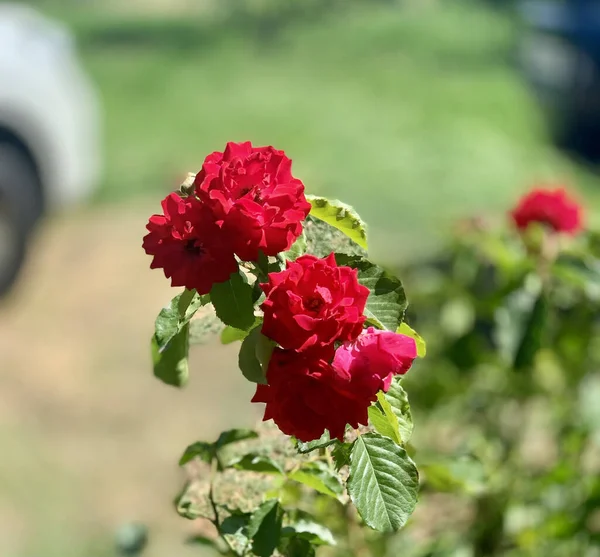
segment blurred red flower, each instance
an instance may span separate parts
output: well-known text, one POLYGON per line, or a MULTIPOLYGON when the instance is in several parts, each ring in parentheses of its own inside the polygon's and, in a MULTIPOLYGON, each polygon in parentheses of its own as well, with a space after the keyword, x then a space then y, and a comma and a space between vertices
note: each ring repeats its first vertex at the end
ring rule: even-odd
POLYGON ((582 229, 582 207, 562 188, 552 190, 539 188, 534 190, 522 197, 517 206, 510 214, 517 228, 521 230, 525 229, 533 222, 544 224, 557 232, 574 235, 582 229))

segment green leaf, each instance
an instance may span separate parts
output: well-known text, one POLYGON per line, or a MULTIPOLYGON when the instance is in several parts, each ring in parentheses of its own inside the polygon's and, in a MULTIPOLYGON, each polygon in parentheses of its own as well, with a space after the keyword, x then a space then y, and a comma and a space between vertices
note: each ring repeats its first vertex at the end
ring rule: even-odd
POLYGON ((313 462, 305 463, 301 469, 294 472, 288 476, 289 479, 303 484, 323 494, 335 498, 343 492, 343 487, 338 476, 322 462, 313 462))
POLYGON ((155 376, 166 384, 178 387, 184 386, 188 379, 189 324, 190 320, 199 308, 210 301, 210 296, 200 296, 193 290, 186 290, 172 299, 169 305, 161 310, 155 322, 155 332, 151 341, 151 353, 155 376))
POLYGON ((332 533, 327 527, 313 520, 306 518, 300 518, 283 528, 282 533, 282 537, 290 537, 295 536, 299 538, 304 539, 315 545, 326 545, 335 546, 336 542, 332 533))
POLYGON ((161 310, 155 322, 155 335, 159 348, 162 350, 169 342, 191 319, 199 308, 210 301, 210 296, 199 296, 195 290, 185 290, 173 298, 168 306, 161 310))
POLYGON ((263 372, 265 376, 268 369, 269 364, 273 351, 275 347, 276 343, 262 334, 257 334, 256 339, 256 346, 255 351, 257 359, 261 365, 263 372))
POLYGON ((259 506, 252 514, 247 527, 247 537, 252 540, 252 550, 255 555, 259 557, 270 557, 273 553, 279 543, 281 533, 283 514, 283 510, 277 499, 270 499, 259 506))
POLYGON ((210 464, 215 455, 215 451, 216 449, 214 444, 201 441, 199 441, 187 447, 179 461, 179 465, 182 466, 186 464, 197 457, 205 462, 210 464))
POLYGON ((226 517, 220 524, 219 532, 226 538, 229 544, 235 547, 235 553, 239 555, 243 553, 244 549, 247 548, 249 542, 246 530, 251 517, 251 513, 244 513, 237 509, 233 509, 231 515, 226 517))
POLYGON ((174 505, 177 513, 184 518, 191 520, 195 520, 201 517, 206 517, 198 507, 197 503, 194 501, 190 494, 190 483, 188 482, 174 499, 174 505))
POLYGON ((328 256, 331 252, 367 257, 367 251, 361 247, 342 232, 329 224, 310 215, 309 214, 304 223, 304 232, 306 236, 307 244, 307 252, 321 258, 328 256))
MULTIPOLYGON (((380 405, 375 404, 368 407, 368 417, 376 431, 382 435, 390 438, 398 444, 402 444, 398 430, 398 423, 394 414, 390 411, 392 418, 390 419, 389 414, 386 414, 380 405)), ((384 402, 389 408, 389 403, 382 397, 381 397, 384 402)))
POLYGON ((306 454, 314 450, 327 447, 337 442, 337 439, 330 439, 329 433, 326 429, 322 436, 318 439, 313 441, 307 442, 297 441, 297 449, 300 454, 306 454))
POLYGON ((311 205, 310 215, 319 219, 338 229, 364 249, 368 249, 367 242, 366 225, 352 207, 337 200, 331 200, 321 197, 308 195, 307 198, 311 205))
MULTIPOLYGON (((243 341, 248 335, 250 331, 246 330, 239 329, 229 326, 227 326, 222 330, 220 339, 222 344, 226 345, 238 341, 243 341)), ((256 326, 262 323, 262 318, 256 316, 254 324, 256 326)))
POLYGON ((244 513, 238 510, 239 509, 234 509, 231 515, 227 517, 222 521, 220 531, 222 534, 233 535, 239 532, 240 530, 245 529, 248 525, 251 515, 250 513, 244 513))
POLYGON ((264 473, 270 473, 283 474, 282 468, 274 460, 267 456, 255 453, 249 453, 230 462, 228 466, 240 470, 250 471, 264 473))
POLYGON ((418 357, 426 357, 426 344, 423 338, 407 324, 404 321, 397 330, 396 332, 403 335, 408 336, 414 339, 416 343, 418 357))
MULTIPOLYGON (((388 391, 384 396, 397 420, 399 435, 402 443, 406 444, 409 440, 412 434, 413 428, 413 424, 411 412, 407 394, 401 385, 401 376, 396 376, 393 380, 388 391)), ((388 412, 387 407, 382 407, 385 413, 388 412)), ((393 420, 390 421, 393 425, 393 420)))
POLYGON ((350 472, 347 484, 349 494, 359 513, 367 525, 376 530, 384 532, 398 531, 406 522, 416 506, 419 481, 417 468, 404 449, 394 443, 391 439, 372 433, 359 436, 355 441, 351 455, 350 472))
POLYGON ((307 250, 307 244, 306 237, 304 231, 291 246, 290 249, 282 254, 285 259, 292 261, 305 254, 307 250))
POLYGON ((336 445, 332 451, 332 455, 334 462, 336 470, 340 470, 344 466, 349 464, 350 460, 350 456, 353 444, 345 442, 336 444, 336 445))
POLYGON ((358 279, 359 283, 369 288, 370 292, 364 313, 370 323, 379 328, 384 328, 395 332, 402 322, 407 305, 407 299, 401 282, 398 278, 366 259, 361 257, 342 254, 335 254, 337 264, 347 266, 358 269, 358 279))
POLYGON ((250 439, 258 438, 258 434, 254 431, 249 429, 233 429, 222 432, 215 443, 216 448, 219 449, 229 444, 245 440, 250 439))
POLYGON ((189 326, 187 323, 161 350, 159 342, 155 334, 151 341, 151 355, 153 363, 154 375, 159 379, 166 384, 177 387, 182 387, 187 383, 189 375, 188 357, 189 349, 189 326))
POLYGON ((220 449, 229 444, 249 439, 257 438, 258 434, 255 431, 247 429, 233 429, 222 432, 215 443, 211 443, 199 441, 187 447, 179 462, 180 467, 197 457, 210 464, 220 449))
POLYGON ((268 361, 266 367, 263 367, 257 353, 261 352, 261 355, 264 359, 264 337, 261 332, 261 325, 253 329, 243 341, 240 350, 238 360, 240 369, 245 378, 252 382, 260 384, 266 384, 266 373, 268 366, 268 361))
POLYGON ((229 325, 238 329, 247 330, 251 328, 255 321, 253 300, 252 299, 253 289, 241 273, 237 272, 232 274, 229 280, 221 283, 214 284, 211 290, 211 300, 215 308, 217 316, 222 320, 225 325, 229 325))
POLYGON ((546 328, 549 309, 549 303, 547 295, 543 290, 541 290, 534 304, 531 312, 526 322, 524 330, 518 347, 515 355, 513 367, 516 371, 524 370, 532 366, 536 355, 542 345, 543 338, 546 328))
POLYGON ((294 536, 287 540, 282 550, 284 557, 315 557, 316 551, 309 541, 298 536, 294 536))

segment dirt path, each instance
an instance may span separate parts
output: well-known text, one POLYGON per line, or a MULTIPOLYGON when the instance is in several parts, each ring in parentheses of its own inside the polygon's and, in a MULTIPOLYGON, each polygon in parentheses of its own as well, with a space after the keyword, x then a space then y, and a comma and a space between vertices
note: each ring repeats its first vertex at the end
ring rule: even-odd
POLYGON ((173 554, 188 525, 174 514, 169 503, 181 480, 175 463, 186 444, 214 434, 223 427, 250 425, 257 415, 248 402, 252 389, 237 377, 235 350, 215 345, 194 349, 191 385, 183 392, 159 384, 151 375, 148 344, 155 315, 174 293, 160 273, 148 271, 149 260, 140 247, 145 222, 153 207, 141 207, 103 208, 71 215, 45 225, 36 242, 29 265, 14 296, 0 311, 0 554, 9 557, 107 555, 102 549, 117 524, 133 519, 149 522, 154 541, 148 556, 173 554))

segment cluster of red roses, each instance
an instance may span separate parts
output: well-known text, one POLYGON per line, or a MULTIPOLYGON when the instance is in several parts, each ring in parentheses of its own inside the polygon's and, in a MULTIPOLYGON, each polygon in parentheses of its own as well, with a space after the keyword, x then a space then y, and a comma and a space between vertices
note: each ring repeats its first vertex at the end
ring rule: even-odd
POLYGON ((147 226, 149 232, 143 239, 143 249, 154 258, 150 268, 162 268, 167 278, 171 278, 171 284, 197 290, 201 294, 207 294, 214 283, 227 281, 238 268, 235 256, 244 261, 257 261, 260 250, 266 256, 273 256, 290 248, 302 231, 302 223, 311 209, 305 197, 303 183, 291 175, 291 161, 283 152, 270 147, 252 147, 250 142, 236 144, 229 142, 223 152, 214 152, 206 158, 200 171, 195 177, 193 193, 185 198, 174 192, 162 201, 163 215, 152 215, 147 226))
POLYGON ((368 409, 380 390, 387 391, 394 375, 406 373, 417 355, 416 342, 408 336, 369 328, 363 332, 365 304, 370 291, 358 283, 356 270, 336 264, 333 254, 323 259, 307 254, 290 263, 284 271, 270 274, 268 283, 260 285, 267 296, 261 307, 264 313, 263 334, 277 342, 280 347, 274 349, 267 372, 267 385, 259 385, 252 401, 266 403, 265 420, 272 419, 282 431, 303 441, 318 439, 327 428, 331 436, 342 439, 347 425, 367 424, 368 409))
MULTIPOLYGON (((323 260, 307 254, 289 263, 284 271, 269 274, 268 282, 260 285, 266 296, 261 308, 265 314, 261 333, 276 343, 266 374, 267 384, 258 386, 253 401, 266 403, 264 420, 273 419, 282 431, 303 441, 317 440, 327 429, 332 437, 343 438, 347 423, 354 427, 368 422, 368 408, 380 391, 389 389, 393 375, 406 373, 417 355, 416 342, 408 336, 369 328, 364 332, 364 312, 369 290, 358 283, 357 270, 338 265, 332 254, 323 260)), ((244 261, 257 261, 260 252, 271 257, 289 248, 302 231, 302 222, 310 211, 302 182, 291 175, 291 162, 283 152, 269 147, 254 148, 248 143, 228 143, 224 152, 209 154, 195 179, 192 193, 185 198, 174 192, 162 202, 163 214, 151 216, 143 243, 144 250, 153 257, 151 268, 162 268, 173 285, 208 293, 214 283, 226 281, 238 266, 235 256, 244 261)))
POLYGON ((522 197, 515 209, 510 213, 516 227, 520 230, 524 230, 532 223, 540 223, 548 227, 555 232, 573 235, 580 231, 583 225, 582 210, 580 205, 562 188, 553 189, 537 188, 522 197))

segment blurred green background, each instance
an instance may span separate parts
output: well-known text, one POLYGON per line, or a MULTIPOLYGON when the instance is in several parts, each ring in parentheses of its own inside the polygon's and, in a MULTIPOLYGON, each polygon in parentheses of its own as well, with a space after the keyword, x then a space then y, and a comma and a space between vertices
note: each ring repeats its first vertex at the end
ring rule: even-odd
MULTIPOLYGON (((370 226, 373 259, 396 264, 432 252, 457 218, 477 214, 501 218, 520 192, 538 181, 570 182, 586 201, 590 221, 598 222, 599 178, 552 147, 541 110, 516 69, 515 52, 521 26, 512 11, 475 1, 443 0, 365 1, 283 0, 42 0, 31 3, 45 13, 66 23, 76 35, 81 59, 100 92, 104 111, 104 178, 92 206, 52 218, 41 230, 21 284, 0 318, 0 348, 3 358, 0 391, 0 552, 5 557, 89 557, 113 555, 112 534, 119 523, 139 519, 152 527, 149 557, 175 553, 185 532, 194 527, 175 516, 169 502, 180 481, 176 463, 183 446, 229 426, 249 425, 259 414, 248 402, 252 388, 238 380, 234 365, 235 347, 201 347, 191 356, 195 363, 190 388, 181 394, 153 382, 147 345, 155 314, 172 294, 160 272, 148 272, 149 262, 140 248, 146 218, 187 171, 198 170, 205 155, 231 140, 270 144, 286 151, 309 192, 338 197, 354 206, 370 226)), ((181 556, 198 552, 181 547, 181 556)))
POLYGON ((516 69, 516 45, 521 27, 511 10, 493 9, 484 2, 451 0, 325 0, 141 0, 125 2, 105 0, 37 0, 41 9, 67 22, 77 34, 83 60, 101 92, 106 113, 106 175, 98 197, 100 201, 119 201, 139 196, 156 197, 174 185, 181 173, 198 169, 206 153, 222 148, 227 140, 247 140, 284 149, 295 162, 296 172, 311 192, 340 197, 357 207, 371 226, 379 256, 396 259, 420 251, 459 216, 479 212, 502 212, 521 190, 540 180, 565 181, 581 188, 593 203, 600 199, 596 178, 576 166, 549 145, 547 130, 537 104, 516 69))

